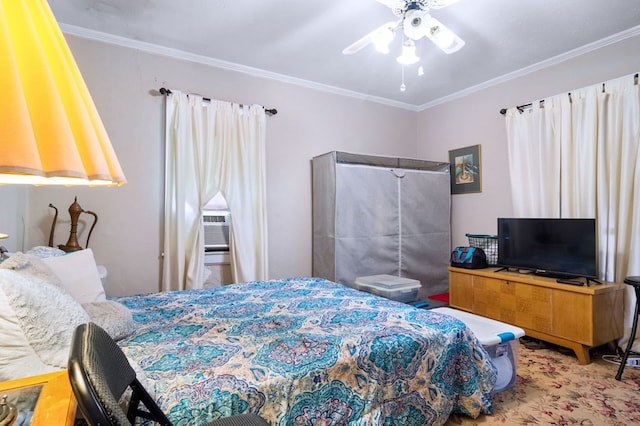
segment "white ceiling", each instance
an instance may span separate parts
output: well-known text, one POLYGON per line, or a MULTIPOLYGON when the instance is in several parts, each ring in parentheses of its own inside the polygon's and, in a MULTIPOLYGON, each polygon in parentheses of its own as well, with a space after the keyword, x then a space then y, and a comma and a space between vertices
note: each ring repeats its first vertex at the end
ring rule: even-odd
POLYGON ((423 108, 542 66, 640 33, 640 0, 461 0, 443 9, 432 10, 431 14, 459 35, 467 44, 459 51, 447 56, 426 38, 417 42, 417 54, 422 58, 418 64, 405 67, 406 91, 400 92, 401 67, 394 59, 400 52, 400 37, 396 37, 390 54, 382 55, 370 46, 351 56, 341 54, 345 47, 382 24, 395 19, 391 9, 373 0, 48 0, 64 32, 156 50, 160 47, 168 53, 254 74, 368 98, 413 109, 423 108), (417 77, 417 65, 423 65, 426 74, 417 77))

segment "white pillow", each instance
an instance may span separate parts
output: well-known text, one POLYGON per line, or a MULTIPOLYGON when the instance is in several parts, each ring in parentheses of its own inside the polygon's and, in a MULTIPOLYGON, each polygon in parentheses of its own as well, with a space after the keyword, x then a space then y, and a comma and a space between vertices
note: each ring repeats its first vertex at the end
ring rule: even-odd
POLYGON ((133 319, 131 311, 124 305, 114 301, 107 300, 107 301, 84 304, 82 306, 89 316, 92 321, 102 328, 116 341, 124 338, 132 334, 135 330, 135 323, 133 319))
POLYGON ((40 258, 44 258, 56 256, 62 256, 66 254, 64 251, 58 248, 46 246, 36 246, 29 249, 25 254, 30 255, 40 258))
POLYGON ((105 292, 99 276, 93 253, 91 249, 84 249, 61 256, 45 258, 41 260, 54 271, 55 275, 60 279, 63 288, 74 297, 77 302, 82 304, 87 303, 101 302, 106 300, 105 292))
POLYGON ((44 263, 42 259, 33 255, 17 252, 0 264, 0 269, 10 269, 24 275, 30 276, 60 287, 62 286, 60 281, 53 271, 44 263))
POLYGON ((68 360, 69 349, 73 332, 78 325, 89 321, 89 317, 79 303, 63 290, 38 278, 7 269, 0 269, 0 334, 3 340, 0 346, 0 381, 8 380, 45 373, 66 368, 68 360))

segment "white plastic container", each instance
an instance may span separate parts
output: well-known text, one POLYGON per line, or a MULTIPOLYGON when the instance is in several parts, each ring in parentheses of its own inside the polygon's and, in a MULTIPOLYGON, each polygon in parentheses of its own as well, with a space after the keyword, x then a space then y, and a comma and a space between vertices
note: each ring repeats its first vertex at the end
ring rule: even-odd
POLYGON ((417 298, 417 294, 421 285, 418 280, 383 274, 361 277, 357 277, 355 281, 355 288, 359 290, 368 292, 374 294, 396 301, 404 303, 412 302, 417 298))
POLYGON ((450 308, 443 307, 432 309, 432 311, 452 316, 460 320, 471 329, 490 356, 492 361, 498 370, 498 377, 492 393, 501 392, 514 386, 516 381, 516 368, 518 359, 519 343, 519 338, 525 335, 524 330, 518 327, 462 311, 450 308))

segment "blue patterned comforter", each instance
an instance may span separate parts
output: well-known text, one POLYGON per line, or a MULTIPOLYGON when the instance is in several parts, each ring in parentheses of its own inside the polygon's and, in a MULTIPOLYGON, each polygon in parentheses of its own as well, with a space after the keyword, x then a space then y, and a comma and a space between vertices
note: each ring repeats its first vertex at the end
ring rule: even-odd
POLYGON ((150 389, 161 407, 176 425, 192 425, 243 412, 258 413, 273 425, 442 425, 452 412, 475 416, 492 411, 489 395, 496 380, 496 370, 482 346, 463 323, 451 317, 420 309, 354 290, 326 280, 312 277, 237 284, 225 287, 124 297, 116 299, 131 309, 138 328, 135 334, 119 342, 125 353, 143 369, 150 389))

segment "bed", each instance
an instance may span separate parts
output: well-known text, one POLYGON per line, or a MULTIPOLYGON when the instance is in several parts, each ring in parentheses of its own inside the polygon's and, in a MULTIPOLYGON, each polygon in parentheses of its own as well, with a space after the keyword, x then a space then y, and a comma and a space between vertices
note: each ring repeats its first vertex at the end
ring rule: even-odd
POLYGON ((454 318, 385 299, 319 278, 297 278, 245 283, 216 288, 131 296, 112 299, 129 308, 136 324, 135 333, 117 342, 130 359, 139 367, 146 385, 175 425, 195 424, 242 412, 257 413, 274 425, 439 425, 445 423, 451 413, 460 413, 473 417, 493 411, 490 396, 497 374, 485 350, 466 326, 454 318))

